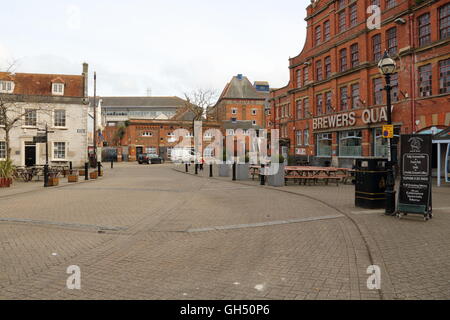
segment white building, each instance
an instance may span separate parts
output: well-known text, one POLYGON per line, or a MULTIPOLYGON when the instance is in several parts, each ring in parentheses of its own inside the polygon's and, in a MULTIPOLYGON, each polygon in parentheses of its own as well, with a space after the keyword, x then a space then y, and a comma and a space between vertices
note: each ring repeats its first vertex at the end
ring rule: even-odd
POLYGON ((88 107, 89 103, 88 94, 88 65, 83 63, 83 71, 81 75, 56 75, 0 72, 0 160, 4 160, 7 156, 7 141, 5 128, 14 124, 9 132, 9 140, 10 156, 16 166, 23 166, 44 165, 46 161, 46 143, 34 143, 32 138, 43 132, 47 126, 49 131, 48 148, 48 159, 50 165, 69 164, 71 161, 74 167, 82 167, 87 160, 88 138, 88 107), (1 116, 3 110, 7 116, 1 116))

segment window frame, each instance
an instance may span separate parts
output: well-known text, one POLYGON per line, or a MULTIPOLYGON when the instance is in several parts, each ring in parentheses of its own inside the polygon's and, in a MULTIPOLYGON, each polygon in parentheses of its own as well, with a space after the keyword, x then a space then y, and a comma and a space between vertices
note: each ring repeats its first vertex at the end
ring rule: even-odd
POLYGON ((429 12, 428 12, 421 15, 417 18, 417 26, 418 30, 417 34, 418 38, 418 44, 419 46, 423 46, 427 45, 431 43, 431 16, 429 12), (423 21, 424 18, 427 18, 427 20, 423 21))
POLYGON ((67 128, 67 113, 65 109, 55 109, 53 112, 53 127, 58 128, 67 128), (64 112, 64 125, 60 125, 56 122, 62 119, 58 119, 57 113, 59 112, 64 112))
POLYGON ((394 56, 398 54, 398 47, 397 28, 395 27, 389 28, 391 29, 386 30, 386 47, 390 56, 394 56))
POLYGON ((65 87, 64 83, 59 83, 59 82, 57 83, 52 83, 52 95, 61 96, 63 96, 65 91, 65 87))
POLYGON ((59 162, 63 161, 67 161, 68 149, 68 143, 65 141, 52 141, 52 161, 59 162), (56 144, 64 144, 64 158, 56 157, 56 152, 58 152, 57 147, 56 149, 56 144))
POLYGON ((443 5, 438 9, 439 17, 439 38, 440 40, 445 39, 450 37, 450 3, 448 3, 443 5))
POLYGON ((347 57, 347 48, 343 48, 339 50, 339 68, 340 72, 344 72, 348 70, 347 57), (344 62, 346 63, 343 63, 344 62))
POLYGON ((38 119, 38 114, 37 109, 31 108, 24 108, 23 123, 23 127, 33 128, 37 127, 38 119), (35 115, 34 120, 35 121, 31 124, 27 123, 27 121, 29 121, 28 115, 29 117, 30 112, 35 115))
POLYGON ((0 146, 3 144, 4 147, 2 148, 0 147, 0 160, 5 160, 7 155, 7 151, 6 142, 5 140, 0 140, 0 146), (4 155, 2 158, 2 153, 4 153, 4 155))
POLYGON ((442 60, 441 59, 438 63, 439 71, 439 93, 442 94, 450 93, 450 58, 442 60), (444 76, 443 73, 443 68, 446 74, 444 76))
POLYGON ((352 3, 349 7, 350 27, 353 27, 357 25, 358 23, 358 8, 356 3, 352 3))
POLYGON ((432 80, 432 73, 433 69, 431 63, 429 63, 418 67, 418 75, 419 73, 418 82, 418 88, 419 96, 420 98, 424 97, 428 97, 433 95, 432 88, 433 81, 432 80), (424 76, 428 76, 428 79, 423 79, 424 76), (426 91, 421 89, 427 89, 426 91))
POLYGON ((372 55, 373 61, 378 62, 382 59, 382 43, 381 34, 377 34, 373 36, 372 37, 372 55), (377 40, 377 42, 374 41, 377 40))
POLYGON ((355 43, 350 46, 351 68, 354 68, 359 66, 359 47, 358 43, 355 43))

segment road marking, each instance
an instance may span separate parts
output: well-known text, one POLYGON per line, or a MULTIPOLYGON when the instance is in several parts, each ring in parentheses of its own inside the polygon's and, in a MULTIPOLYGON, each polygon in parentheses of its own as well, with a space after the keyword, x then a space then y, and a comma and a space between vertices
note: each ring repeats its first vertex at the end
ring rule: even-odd
POLYGON ((306 222, 318 221, 322 220, 335 219, 344 217, 344 215, 339 214, 337 215, 330 215, 326 216, 305 218, 297 219, 292 219, 277 221, 265 222, 259 223, 243 224, 223 226, 219 226, 209 227, 194 229, 188 229, 187 232, 190 233, 194 233, 215 231, 232 230, 250 228, 265 227, 269 226, 290 224, 306 222))
MULTIPOLYGON (((378 214, 384 214, 385 212, 385 210, 383 209, 381 210, 374 210, 356 211, 352 211, 351 214, 357 215, 361 215, 378 214)), ((450 212, 450 207, 442 207, 438 208, 433 208, 433 211, 439 211, 450 212)))
POLYGON ((351 214, 359 215, 370 214, 381 214, 385 213, 385 210, 367 210, 363 211, 352 211, 351 214))
POLYGON ((0 222, 6 222, 19 223, 39 225, 49 225, 54 226, 74 228, 81 229, 90 229, 106 231, 121 231, 126 230, 126 228, 120 227, 113 227, 94 225, 81 224, 67 223, 54 222, 50 221, 46 221, 26 219, 3 218, 0 218, 0 222))

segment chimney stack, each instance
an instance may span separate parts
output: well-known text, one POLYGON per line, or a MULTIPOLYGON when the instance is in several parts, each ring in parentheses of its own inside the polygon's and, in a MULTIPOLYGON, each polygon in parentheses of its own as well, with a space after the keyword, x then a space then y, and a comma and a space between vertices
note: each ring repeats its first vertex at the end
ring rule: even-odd
POLYGON ((89 67, 88 63, 83 63, 83 72, 82 74, 84 78, 84 97, 87 98, 88 96, 88 67, 89 67))

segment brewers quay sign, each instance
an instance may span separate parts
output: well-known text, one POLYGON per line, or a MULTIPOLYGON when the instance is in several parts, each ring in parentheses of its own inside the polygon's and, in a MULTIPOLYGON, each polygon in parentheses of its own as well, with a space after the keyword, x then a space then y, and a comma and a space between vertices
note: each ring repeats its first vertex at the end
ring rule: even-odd
MULTIPOLYGON (((321 117, 313 119, 313 130, 328 129, 332 128, 349 127, 356 125, 356 112, 354 111, 345 113, 337 114, 321 117)), ((387 108, 374 108, 372 109, 365 109, 362 114, 361 118, 364 124, 369 124, 383 122, 387 121, 387 108)))

